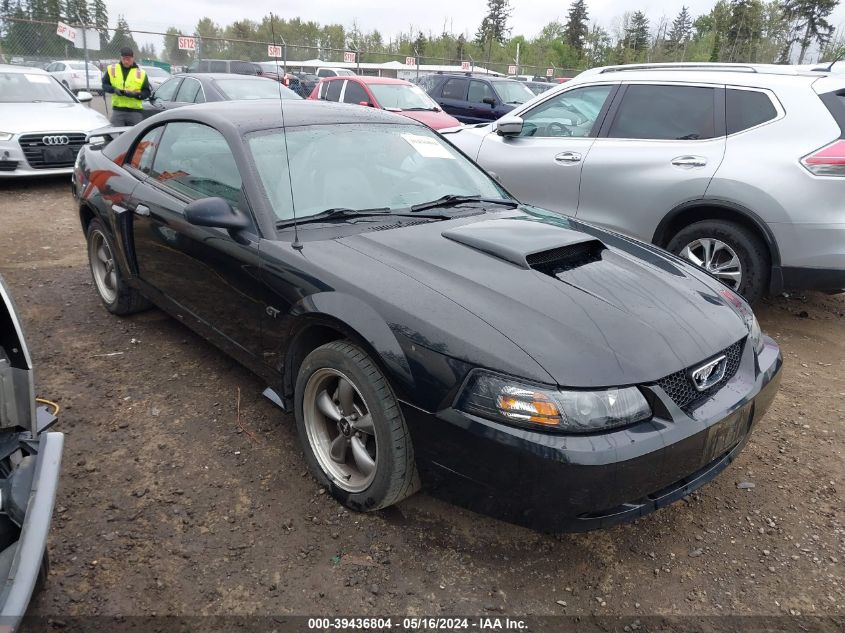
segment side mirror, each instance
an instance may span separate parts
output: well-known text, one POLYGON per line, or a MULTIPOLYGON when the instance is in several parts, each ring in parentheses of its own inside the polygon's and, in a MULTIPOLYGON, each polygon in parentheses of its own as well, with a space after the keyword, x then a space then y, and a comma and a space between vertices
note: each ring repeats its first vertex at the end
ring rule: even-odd
POLYGON ((491 106, 491 107, 495 107, 496 103, 495 99, 491 97, 486 97, 482 99, 482 102, 491 106))
POLYGON ((79 102, 85 103, 89 102, 93 100, 93 95, 89 92, 85 91, 81 91, 77 93, 77 98, 79 102))
POLYGON ((251 223, 247 215, 243 212, 232 207, 229 202, 219 197, 210 197, 197 200, 185 206, 185 216, 188 222, 193 225, 220 228, 232 231, 239 231, 250 227, 251 223))
POLYGON ((522 118, 518 116, 504 116, 496 122, 496 132, 501 136, 507 137, 520 135, 522 132, 524 123, 522 118))
POLYGON ((362 101, 358 103, 360 106, 369 107, 373 107, 375 106, 371 103, 366 101, 362 101))

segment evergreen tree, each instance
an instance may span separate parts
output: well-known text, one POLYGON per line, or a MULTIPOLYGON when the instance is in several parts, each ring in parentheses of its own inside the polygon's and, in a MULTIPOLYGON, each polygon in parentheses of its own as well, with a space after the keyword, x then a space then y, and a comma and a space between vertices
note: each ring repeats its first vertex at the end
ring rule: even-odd
POLYGON ((112 37, 107 46, 107 54, 114 57, 118 57, 121 48, 127 46, 131 48, 133 52, 138 53, 139 48, 133 37, 129 25, 122 15, 118 17, 116 27, 112 37))
POLYGON ((181 66, 188 66, 192 60, 192 52, 179 49, 178 44, 178 39, 181 34, 175 27, 171 27, 166 30, 164 49, 164 55, 167 61, 174 65, 181 66))
POLYGON ((789 41, 789 45, 798 42, 800 49, 798 63, 802 65, 807 51, 814 42, 822 46, 826 45, 830 41, 835 28, 826 20, 839 3, 839 0, 785 0, 781 6, 786 17, 793 25, 793 34, 789 41))
POLYGON ((759 0, 733 0, 731 4, 731 14, 727 32, 727 40, 725 50, 722 56, 723 60, 731 62, 745 61, 756 62, 756 49, 759 44, 762 33, 762 6, 759 0))
POLYGON ((511 15, 512 11, 508 0, 488 0, 488 12, 483 19, 476 36, 476 41, 480 44, 493 42, 494 41, 500 44, 504 43, 510 31, 507 22, 511 15))
POLYGON ((91 15, 94 26, 100 34, 100 43, 101 51, 105 49, 109 40, 108 31, 108 11, 104 0, 93 0, 91 7, 91 15))
POLYGON ((692 28, 693 24, 691 16, 687 7, 684 5, 678 15, 673 22, 667 37, 667 48, 669 52, 673 53, 685 48, 692 34, 692 28))
POLYGON ((587 37, 589 33, 589 18, 585 0, 575 0, 570 7, 564 29, 564 37, 566 42, 572 50, 582 54, 587 37))
POLYGON ((648 49, 650 36, 649 31, 649 21, 644 12, 638 10, 632 14, 629 26, 625 32, 625 46, 636 53, 639 53, 648 49))

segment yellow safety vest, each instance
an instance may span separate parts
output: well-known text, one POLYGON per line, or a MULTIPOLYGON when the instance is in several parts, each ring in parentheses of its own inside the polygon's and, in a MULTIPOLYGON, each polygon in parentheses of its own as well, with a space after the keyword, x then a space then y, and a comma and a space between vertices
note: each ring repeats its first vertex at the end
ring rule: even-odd
MULTIPOLYGON (((123 71, 119 68, 120 64, 113 64, 108 66, 107 70, 111 85, 115 88, 135 92, 140 92, 146 78, 146 74, 144 70, 139 67, 129 70, 124 81, 123 71)), ((142 100, 136 98, 114 94, 112 94, 112 107, 135 109, 139 110, 142 109, 142 100)))

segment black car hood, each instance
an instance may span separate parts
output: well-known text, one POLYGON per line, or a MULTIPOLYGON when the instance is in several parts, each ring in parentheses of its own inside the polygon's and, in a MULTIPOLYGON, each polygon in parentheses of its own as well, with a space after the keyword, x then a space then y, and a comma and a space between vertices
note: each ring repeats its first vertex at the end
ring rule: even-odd
POLYGON ((454 300, 525 350, 562 386, 587 387, 635 384, 654 381, 707 359, 748 335, 742 318, 718 295, 719 283, 651 247, 561 216, 516 212, 431 223, 400 229, 365 233, 342 239, 343 243, 403 273, 454 300))

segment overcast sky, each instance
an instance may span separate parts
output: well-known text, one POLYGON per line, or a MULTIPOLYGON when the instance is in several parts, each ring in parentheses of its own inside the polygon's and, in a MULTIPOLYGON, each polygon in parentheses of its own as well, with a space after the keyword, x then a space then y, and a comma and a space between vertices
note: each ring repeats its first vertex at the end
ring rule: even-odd
MULTIPOLYGON (((356 20, 360 29, 366 31, 379 30, 386 39, 411 29, 440 34, 445 24, 447 32, 474 34, 486 10, 486 0, 346 0, 287 0, 283 2, 267 0, 252 0, 248 2, 232 0, 107 0, 111 25, 121 13, 133 29, 161 31, 172 25, 191 33, 200 17, 207 16, 222 26, 241 19, 258 20, 271 11, 284 18, 298 17, 322 23, 341 23, 348 28, 356 20)), ((587 0, 591 20, 611 30, 616 18, 626 11, 644 10, 654 24, 664 13, 671 18, 678 12, 682 4, 689 6, 694 17, 709 10, 716 0, 687 0, 683 3, 640 0, 587 0)), ((563 21, 569 4, 567 0, 511 0, 513 35, 522 34, 529 38, 535 36, 545 24, 556 19, 563 21)), ((845 6, 839 6, 833 15, 832 24, 845 28, 845 6)))

